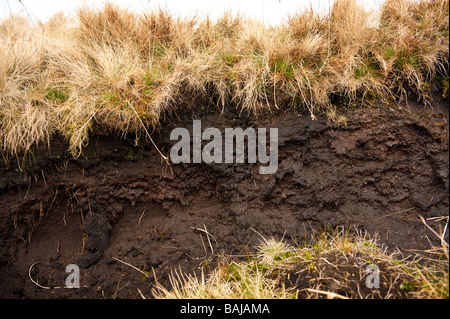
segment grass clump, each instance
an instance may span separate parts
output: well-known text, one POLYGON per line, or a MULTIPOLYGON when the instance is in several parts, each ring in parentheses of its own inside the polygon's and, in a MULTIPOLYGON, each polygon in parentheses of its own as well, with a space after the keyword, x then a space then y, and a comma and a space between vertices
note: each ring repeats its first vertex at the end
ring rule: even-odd
POLYGON ((7 153, 16 154, 42 142, 48 142, 53 134, 65 135, 75 156, 93 133, 144 134, 143 125, 156 129, 166 115, 203 103, 211 103, 221 110, 232 106, 255 114, 276 108, 287 110, 300 108, 308 110, 311 114, 333 114, 332 99, 338 97, 343 101, 356 101, 362 96, 401 97, 412 90, 425 102, 428 97, 429 82, 437 76, 448 80, 449 0, 386 0, 379 12, 367 12, 354 0, 336 0, 328 13, 320 15, 311 10, 291 14, 283 24, 267 26, 258 21, 227 13, 217 20, 175 17, 163 10, 137 14, 108 3, 98 10, 83 5, 72 18, 58 13, 45 23, 31 24, 25 18, 11 17, 0 22, 0 147, 7 153))
POLYGON ((201 276, 187 275, 182 272, 175 272, 169 277, 170 289, 157 282, 153 290, 154 298, 249 298, 253 299, 266 298, 284 299, 289 298, 364 298, 427 298, 448 299, 448 257, 441 252, 437 258, 429 259, 417 255, 406 257, 399 252, 389 253, 372 238, 360 232, 353 232, 339 227, 333 230, 313 234, 311 241, 293 246, 275 238, 265 239, 257 246, 255 254, 248 254, 244 261, 232 257, 220 256, 217 266, 205 275, 202 268, 201 276), (379 286, 370 286, 369 269, 378 269, 379 286))

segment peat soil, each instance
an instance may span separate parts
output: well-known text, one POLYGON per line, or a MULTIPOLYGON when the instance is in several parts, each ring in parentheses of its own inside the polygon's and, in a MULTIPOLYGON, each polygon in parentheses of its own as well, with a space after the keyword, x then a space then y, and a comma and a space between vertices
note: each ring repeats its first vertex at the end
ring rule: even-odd
POLYGON ((26 158, 2 158, 0 170, 0 298, 132 298, 151 297, 155 281, 165 284, 171 271, 179 269, 191 273, 212 264, 218 254, 241 255, 253 251, 262 238, 283 238, 290 243, 309 241, 313 231, 344 226, 368 232, 390 251, 399 249, 406 254, 414 254, 440 245, 439 240, 419 219, 422 215, 435 230, 443 229, 449 209, 448 180, 449 167, 448 102, 440 100, 431 107, 423 107, 412 103, 408 107, 392 106, 348 110, 340 125, 330 124, 323 116, 313 120, 307 115, 280 114, 273 118, 249 118, 232 112, 220 114, 199 109, 181 115, 171 123, 164 123, 165 129, 151 134, 161 153, 168 154, 175 141, 170 141, 170 131, 177 126, 192 129, 192 119, 202 119, 202 128, 215 127, 224 132, 225 127, 277 127, 279 131, 279 167, 274 175, 259 175, 259 164, 167 164, 151 143, 107 136, 93 136, 81 157, 75 159, 67 153, 67 144, 55 136, 50 150, 42 147, 26 158), (80 266, 80 289, 65 289, 66 267, 69 263, 80 266))

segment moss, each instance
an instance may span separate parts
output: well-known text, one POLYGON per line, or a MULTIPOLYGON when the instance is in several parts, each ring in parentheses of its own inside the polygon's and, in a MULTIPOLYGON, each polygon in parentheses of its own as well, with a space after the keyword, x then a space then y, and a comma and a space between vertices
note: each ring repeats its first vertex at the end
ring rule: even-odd
POLYGON ((142 158, 143 152, 139 149, 137 149, 133 147, 129 147, 128 149, 128 153, 122 157, 124 158, 122 159, 129 161, 136 161, 142 158))
POLYGON ((47 90, 46 98, 50 100, 62 102, 63 103, 67 101, 69 97, 69 93, 68 95, 63 89, 59 88, 51 88, 47 90))

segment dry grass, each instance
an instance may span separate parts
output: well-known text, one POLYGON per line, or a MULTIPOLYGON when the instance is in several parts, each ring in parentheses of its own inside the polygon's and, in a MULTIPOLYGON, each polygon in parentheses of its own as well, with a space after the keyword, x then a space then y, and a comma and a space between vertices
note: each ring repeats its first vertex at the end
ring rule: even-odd
POLYGON ((264 239, 253 254, 248 254, 244 260, 229 256, 220 256, 218 264, 214 269, 207 269, 208 275, 204 275, 203 269, 200 277, 175 271, 169 278, 169 288, 157 281, 152 295, 156 298, 171 299, 175 298, 186 299, 193 298, 224 299, 228 298, 251 299, 267 298, 276 299, 304 298, 309 299, 324 298, 361 299, 377 298, 390 299, 394 298, 449 299, 448 257, 445 246, 433 251, 440 253, 431 259, 420 256, 404 256, 400 252, 390 253, 377 243, 376 239, 360 232, 351 232, 340 227, 333 230, 314 234, 310 242, 291 246, 282 241, 273 239, 264 239), (379 270, 379 287, 368 287, 367 282, 369 274, 366 268, 370 265, 376 265, 379 270))
POLYGON ((134 133, 144 137, 142 125, 157 127, 165 115, 203 103, 212 103, 222 110, 231 106, 256 114, 264 110, 280 109, 291 110, 306 109, 313 116, 322 112, 334 115, 331 98, 337 97, 345 101, 363 101, 373 97, 404 96, 410 89, 426 102, 430 80, 437 74, 448 82, 449 30, 448 0, 425 1, 387 0, 380 11, 380 20, 373 24, 373 13, 367 12, 353 0, 337 0, 328 14, 321 17, 311 10, 294 14, 283 24, 273 27, 264 26, 260 22, 228 14, 215 21, 192 18, 179 19, 162 10, 137 15, 107 3, 100 11, 83 6, 72 19, 59 14, 43 24, 31 25, 23 18, 13 17, 0 22, 0 145, 5 153, 17 154, 39 143, 49 143, 53 134, 60 134, 68 140, 73 154, 78 155, 91 133, 120 134, 134 133))

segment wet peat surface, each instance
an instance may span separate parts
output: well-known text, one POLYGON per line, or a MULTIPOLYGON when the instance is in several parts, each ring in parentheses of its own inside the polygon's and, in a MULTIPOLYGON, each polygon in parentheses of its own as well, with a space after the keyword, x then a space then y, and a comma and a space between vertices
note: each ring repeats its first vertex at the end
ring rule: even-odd
POLYGON ((204 263, 220 253, 238 255, 253 251, 263 237, 283 238, 291 244, 309 240, 313 231, 340 226, 352 227, 378 237, 379 243, 385 245, 390 252, 399 249, 406 254, 428 249, 433 245, 439 246, 439 241, 421 221, 420 216, 427 218, 436 229, 443 226, 441 217, 448 216, 449 203, 448 186, 449 157, 448 150, 448 104, 444 100, 439 107, 384 107, 369 109, 353 109, 345 114, 346 122, 339 126, 329 124, 325 118, 294 115, 280 115, 273 119, 246 119, 234 114, 207 113, 202 111, 186 113, 160 132, 152 135, 160 151, 167 155, 175 141, 169 141, 170 131, 176 127, 192 128, 192 119, 202 119, 202 128, 216 127, 223 131, 227 127, 279 128, 279 164, 277 172, 271 175, 259 175, 259 164, 167 164, 150 142, 136 146, 134 141, 100 136, 92 137, 82 157, 75 159, 66 153, 67 145, 55 138, 50 152, 46 149, 38 151, 21 163, 18 159, 3 160, 0 172, 0 298, 132 298, 151 297, 155 281, 166 283, 171 270, 198 271, 204 263), (80 289, 65 289, 66 267, 69 263, 80 266, 80 289))

